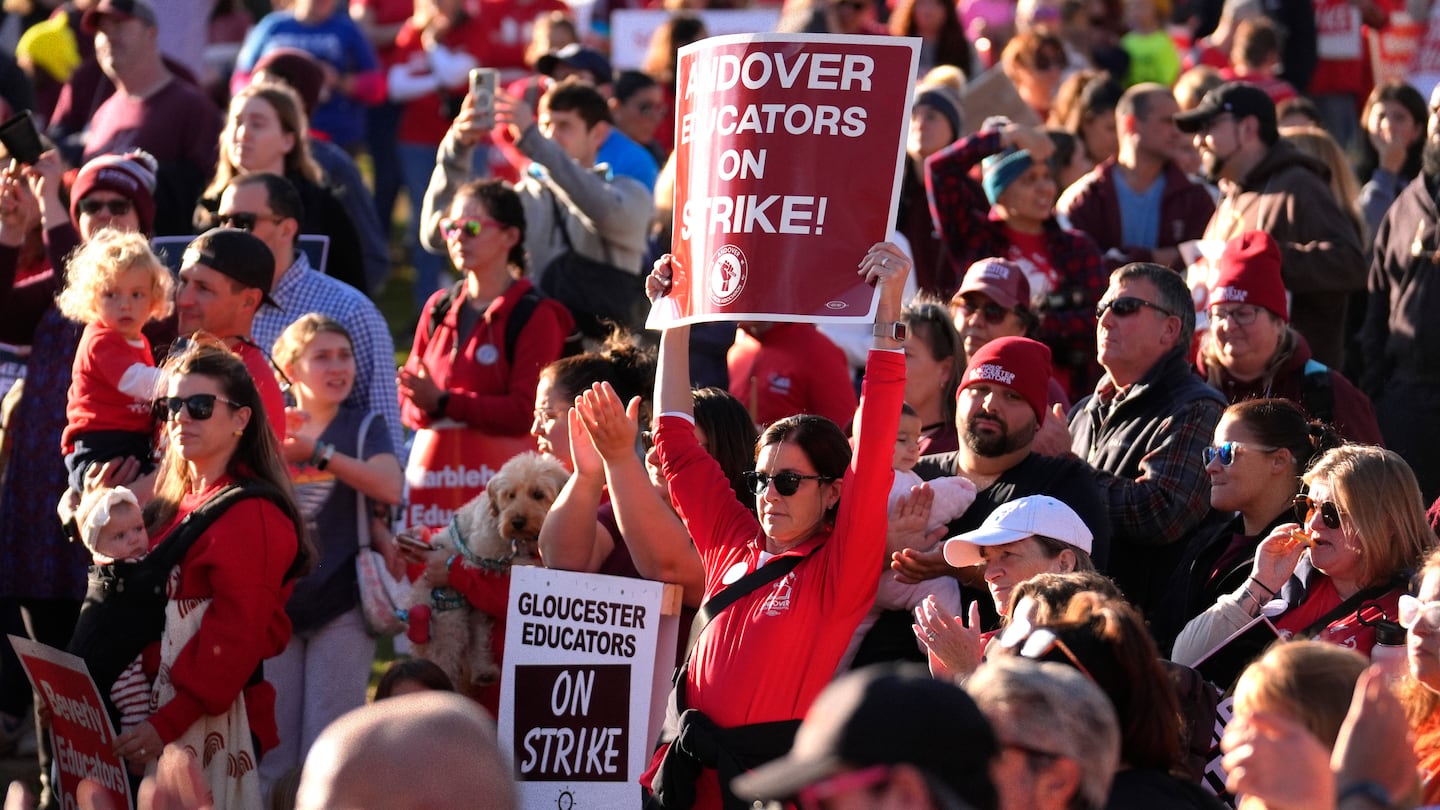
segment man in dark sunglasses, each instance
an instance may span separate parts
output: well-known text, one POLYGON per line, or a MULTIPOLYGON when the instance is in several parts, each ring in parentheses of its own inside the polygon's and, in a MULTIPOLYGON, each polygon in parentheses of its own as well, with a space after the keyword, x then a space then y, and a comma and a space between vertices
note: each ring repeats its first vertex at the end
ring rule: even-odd
POLYGON ((1092 395, 1075 407, 1070 419, 1071 450, 1090 465, 1102 490, 1114 532, 1114 552, 1109 573, 1135 605, 1148 614, 1158 605, 1162 590, 1189 538, 1209 513, 1209 483, 1201 456, 1227 403, 1219 392, 1204 383, 1195 373, 1188 359, 1195 326, 1194 304, 1184 278, 1170 269, 1156 264, 1133 263, 1116 270, 1097 310, 1099 359, 1106 372, 1092 395))
POLYGON ((221 340, 244 361, 256 385, 278 442, 285 437, 285 402, 267 355, 252 338, 252 326, 257 311, 262 305, 277 306, 268 293, 275 266, 273 254, 259 238, 243 230, 215 228, 197 237, 185 250, 176 288, 176 307, 179 333, 182 338, 204 333, 221 340))
POLYGON ((288 325, 309 312, 330 316, 347 329, 353 343, 356 368, 355 382, 349 401, 359 407, 379 414, 385 419, 394 447, 402 446, 402 432, 394 368, 394 344, 388 327, 376 304, 350 284, 320 272, 310 264, 306 252, 297 248, 300 221, 304 218, 303 200, 294 185, 279 175, 260 173, 236 177, 221 195, 219 210, 221 218, 253 234, 274 254, 274 281, 269 293, 276 307, 261 307, 254 317, 252 328, 256 344, 269 349, 288 325))

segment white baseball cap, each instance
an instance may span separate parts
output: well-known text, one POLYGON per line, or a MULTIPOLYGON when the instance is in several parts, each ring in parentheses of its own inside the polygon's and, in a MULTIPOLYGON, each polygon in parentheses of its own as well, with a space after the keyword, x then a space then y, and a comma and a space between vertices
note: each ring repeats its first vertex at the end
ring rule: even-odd
POLYGON ((1037 535, 1054 539, 1088 553, 1092 550, 1093 534, 1078 515, 1066 504, 1050 496, 1034 495, 1007 502, 996 508, 977 529, 963 533, 946 541, 944 545, 944 557, 947 563, 955 567, 973 566, 982 562, 980 547, 1003 545, 1037 535))

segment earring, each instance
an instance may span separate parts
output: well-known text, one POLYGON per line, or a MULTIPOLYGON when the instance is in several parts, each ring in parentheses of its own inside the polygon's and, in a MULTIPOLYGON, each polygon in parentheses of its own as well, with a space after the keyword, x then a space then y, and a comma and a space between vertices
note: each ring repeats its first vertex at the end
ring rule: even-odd
POLYGON ((238 429, 234 431, 233 435, 236 437, 241 437, 243 434, 243 429, 238 429))

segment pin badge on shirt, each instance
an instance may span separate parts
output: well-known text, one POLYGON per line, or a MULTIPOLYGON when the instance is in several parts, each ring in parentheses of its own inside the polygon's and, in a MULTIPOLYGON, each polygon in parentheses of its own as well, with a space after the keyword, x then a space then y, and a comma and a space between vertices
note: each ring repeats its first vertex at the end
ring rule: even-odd
POLYGON ((487 343, 478 347, 475 354, 476 359, 480 364, 488 366, 494 364, 499 358, 499 352, 497 346, 487 343))
POLYGON ((744 562, 737 562, 728 569, 722 578, 722 583, 726 585, 732 584, 742 578, 748 571, 748 565, 744 562))

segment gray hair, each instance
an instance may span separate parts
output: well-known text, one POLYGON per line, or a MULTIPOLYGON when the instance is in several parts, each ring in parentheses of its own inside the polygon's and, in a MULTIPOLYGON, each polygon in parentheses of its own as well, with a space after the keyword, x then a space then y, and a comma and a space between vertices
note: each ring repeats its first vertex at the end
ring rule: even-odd
POLYGON ((1039 751, 1049 751, 1076 762, 1082 783, 1068 806, 1074 810, 1097 810, 1105 806, 1120 757, 1120 731, 1115 707, 1103 691, 1078 670, 1056 663, 1030 660, 1016 656, 997 656, 986 661, 964 686, 994 727, 1003 749, 1007 742, 1034 745, 1039 751))
POLYGON ((1123 266, 1113 272, 1110 281, 1114 284, 1137 278, 1150 281, 1157 289, 1160 299, 1159 304, 1181 320, 1181 332, 1175 346, 1187 350, 1192 341, 1196 326, 1196 319, 1194 299, 1184 277, 1170 268, 1155 263, 1135 262, 1123 266))

